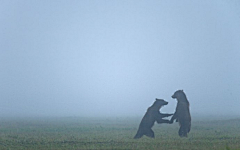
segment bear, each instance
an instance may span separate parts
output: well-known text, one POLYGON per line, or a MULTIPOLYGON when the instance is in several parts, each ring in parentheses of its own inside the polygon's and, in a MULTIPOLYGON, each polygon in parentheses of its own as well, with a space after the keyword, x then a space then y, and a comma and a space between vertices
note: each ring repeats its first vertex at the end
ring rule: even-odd
POLYGON ((142 137, 144 135, 149 136, 147 137, 154 138, 155 136, 153 130, 151 129, 153 126, 155 122, 155 121, 160 124, 161 123, 170 123, 170 120, 168 120, 162 119, 169 116, 171 116, 174 114, 163 114, 159 111, 161 107, 168 104, 165 100, 156 98, 156 100, 153 104, 153 105, 148 108, 147 111, 141 121, 137 132, 135 136, 134 135, 134 139, 138 139, 142 137))
POLYGON ((177 90, 172 96, 173 99, 177 99, 177 104, 175 112, 172 117, 170 121, 172 124, 175 119, 177 123, 178 121, 180 128, 178 132, 178 133, 180 137, 187 137, 187 135, 190 131, 191 127, 191 117, 189 108, 190 106, 189 102, 186 96, 186 95, 183 90, 177 90))

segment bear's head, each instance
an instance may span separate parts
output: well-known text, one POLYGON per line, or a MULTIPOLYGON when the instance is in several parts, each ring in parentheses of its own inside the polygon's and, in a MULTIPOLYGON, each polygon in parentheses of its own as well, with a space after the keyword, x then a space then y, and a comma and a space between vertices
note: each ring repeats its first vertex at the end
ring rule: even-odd
POLYGON ((182 99, 186 99, 186 96, 184 92, 182 91, 184 90, 179 90, 175 92, 172 96, 172 98, 179 100, 182 99))
POLYGON ((156 100, 152 106, 158 109, 159 109, 163 106, 168 104, 168 102, 166 102, 166 101, 162 99, 157 99, 156 97, 156 100))

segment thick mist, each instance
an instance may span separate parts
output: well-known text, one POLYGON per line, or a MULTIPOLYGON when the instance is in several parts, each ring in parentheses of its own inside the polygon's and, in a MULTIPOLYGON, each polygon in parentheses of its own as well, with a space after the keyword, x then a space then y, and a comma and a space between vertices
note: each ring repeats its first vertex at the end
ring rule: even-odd
POLYGON ((222 116, 231 115, 239 115, 240 79, 240 49, 240 2, 236 0, 230 1, 223 0, 205 1, 165 1, 161 0, 145 1, 73 1, 8 1, 2 0, 0 7, 0 99, 0 116, 95 116, 99 117, 112 116, 142 116, 150 105, 158 98, 164 99, 170 103, 162 108, 162 112, 170 113, 175 112, 176 100, 171 98, 172 94, 179 89, 183 89, 190 103, 190 110, 193 115, 218 115, 222 116))

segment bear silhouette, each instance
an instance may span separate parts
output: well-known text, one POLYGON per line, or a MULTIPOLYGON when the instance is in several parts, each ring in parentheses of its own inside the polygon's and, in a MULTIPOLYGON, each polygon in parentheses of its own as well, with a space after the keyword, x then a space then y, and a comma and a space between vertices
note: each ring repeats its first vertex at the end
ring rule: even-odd
POLYGON ((175 112, 170 121, 172 124, 175 118, 177 123, 178 121, 180 128, 178 132, 178 133, 180 137, 187 137, 187 135, 190 131, 191 127, 191 117, 189 107, 189 101, 187 99, 186 94, 182 91, 184 90, 177 90, 172 96, 172 98, 177 99, 177 104, 175 112))
POLYGON ((160 124, 161 123, 170 123, 170 121, 162 118, 167 117, 172 115, 174 114, 163 114, 159 111, 161 107, 168 104, 168 102, 167 102, 162 99, 156 99, 156 100, 153 104, 153 105, 148 108, 147 111, 141 121, 137 132, 135 136, 134 135, 134 139, 136 139, 140 138, 144 135, 149 136, 147 137, 155 138, 153 130, 151 129, 153 126, 155 122, 155 121, 160 124))

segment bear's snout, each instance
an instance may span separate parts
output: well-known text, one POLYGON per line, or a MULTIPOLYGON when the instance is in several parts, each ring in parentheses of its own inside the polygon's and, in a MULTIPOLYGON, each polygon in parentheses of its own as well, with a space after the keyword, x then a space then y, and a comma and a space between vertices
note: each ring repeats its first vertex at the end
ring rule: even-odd
POLYGON ((163 104, 162 102, 162 106, 167 105, 169 103, 165 101, 164 102, 163 104))

